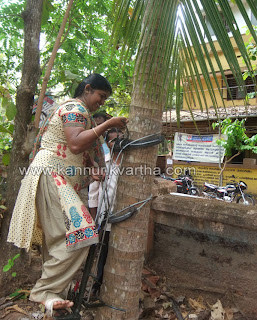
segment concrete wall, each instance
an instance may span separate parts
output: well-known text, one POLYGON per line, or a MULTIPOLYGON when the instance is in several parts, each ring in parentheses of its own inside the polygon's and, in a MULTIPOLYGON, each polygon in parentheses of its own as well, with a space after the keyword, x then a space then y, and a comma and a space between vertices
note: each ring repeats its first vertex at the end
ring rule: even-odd
POLYGON ((219 298, 230 295, 235 306, 252 319, 257 319, 257 208, 223 202, 216 200, 208 200, 200 198, 168 194, 156 197, 152 204, 152 212, 151 216, 154 233, 149 233, 148 250, 149 261, 155 266, 160 274, 165 274, 171 281, 171 286, 191 289, 197 292, 218 294, 219 298))

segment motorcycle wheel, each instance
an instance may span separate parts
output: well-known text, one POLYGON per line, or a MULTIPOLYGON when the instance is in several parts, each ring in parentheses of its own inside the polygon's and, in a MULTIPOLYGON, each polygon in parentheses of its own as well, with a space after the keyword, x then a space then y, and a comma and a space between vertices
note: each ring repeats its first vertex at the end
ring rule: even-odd
POLYGON ((255 201, 251 195, 245 194, 244 196, 244 200, 242 196, 241 196, 237 199, 237 203, 243 204, 246 205, 255 205, 255 201))
POLYGON ((205 191, 203 193, 202 191, 202 196, 206 198, 213 199, 217 199, 217 196, 215 192, 211 192, 205 191))
POLYGON ((195 196, 199 196, 200 194, 199 190, 196 188, 190 188, 189 190, 189 194, 195 196))

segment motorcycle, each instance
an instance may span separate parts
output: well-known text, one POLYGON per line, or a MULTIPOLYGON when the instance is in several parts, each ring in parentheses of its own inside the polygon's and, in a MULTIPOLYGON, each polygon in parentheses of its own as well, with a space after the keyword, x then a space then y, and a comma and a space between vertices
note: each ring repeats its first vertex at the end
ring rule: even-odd
POLYGON ((190 174, 186 172, 185 175, 181 175, 177 177, 179 178, 172 178, 164 175, 161 175, 161 177, 167 180, 173 181, 176 184, 177 188, 177 192, 180 193, 192 195, 196 196, 200 195, 200 193, 197 187, 194 186, 194 182, 190 174))
POLYGON ((240 203, 246 205, 255 205, 255 201, 253 197, 249 194, 243 192, 247 189, 247 185, 245 182, 241 181, 240 182, 230 183, 225 186, 220 187, 216 185, 205 182, 203 188, 203 193, 202 191, 203 196, 210 198, 216 198, 214 199, 222 200, 228 202, 233 202, 240 203))

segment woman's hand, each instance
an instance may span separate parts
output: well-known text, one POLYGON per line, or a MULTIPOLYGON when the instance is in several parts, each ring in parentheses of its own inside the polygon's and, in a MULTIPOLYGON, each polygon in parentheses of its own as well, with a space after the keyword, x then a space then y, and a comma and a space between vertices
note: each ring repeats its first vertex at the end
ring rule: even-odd
POLYGON ((106 121, 105 122, 105 123, 108 127, 108 129, 111 128, 115 127, 120 128, 124 128, 127 123, 128 123, 128 119, 124 117, 114 117, 106 121))

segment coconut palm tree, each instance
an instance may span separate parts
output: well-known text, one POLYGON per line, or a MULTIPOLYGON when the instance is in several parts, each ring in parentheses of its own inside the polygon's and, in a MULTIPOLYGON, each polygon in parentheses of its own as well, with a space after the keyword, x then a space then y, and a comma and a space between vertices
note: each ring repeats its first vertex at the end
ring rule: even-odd
MULTIPOLYGON (((132 140, 153 133, 161 132, 161 124, 162 112, 175 94, 178 119, 181 103, 181 91, 187 83, 187 90, 195 90, 199 92, 191 99, 187 99, 189 110, 195 103, 202 109, 206 108, 205 92, 202 83, 203 78, 212 101, 214 108, 218 108, 217 95, 223 96, 217 76, 218 69, 225 84, 227 83, 225 73, 219 58, 218 49, 222 50, 230 69, 240 85, 243 81, 242 74, 238 59, 234 51, 234 46, 238 47, 245 62, 246 68, 251 72, 252 66, 231 7, 232 2, 238 7, 255 43, 257 39, 245 7, 246 3, 257 19, 257 12, 256 0, 216 0, 114 0, 115 22, 113 32, 113 40, 114 48, 120 48, 122 55, 122 63, 126 65, 136 54, 136 62, 134 74, 132 99, 129 120, 129 128, 132 140), (208 20, 217 39, 218 47, 214 42, 204 19, 208 20), (224 23, 225 19, 233 37, 229 37, 224 23), (214 83, 218 87, 218 91, 214 93, 214 83)), ((148 204, 131 218, 117 225, 113 225, 109 247, 109 253, 104 273, 104 282, 102 288, 102 294, 106 303, 113 306, 125 309, 125 311, 107 307, 100 308, 95 319, 129 319, 133 320, 138 319, 139 311, 139 297, 141 282, 141 270, 143 265, 150 205, 148 204)), ((143 172, 137 172, 133 175, 124 175, 119 178, 117 200, 117 210, 147 198, 151 193, 151 187, 153 183, 153 176, 150 171, 155 166, 157 155, 157 147, 150 147, 127 152, 122 166, 133 168, 144 166, 150 169, 143 172)))

